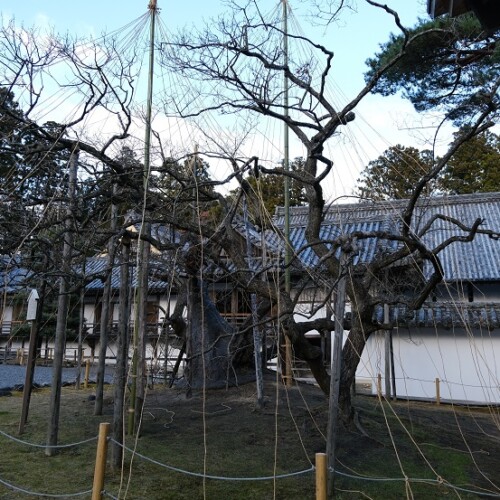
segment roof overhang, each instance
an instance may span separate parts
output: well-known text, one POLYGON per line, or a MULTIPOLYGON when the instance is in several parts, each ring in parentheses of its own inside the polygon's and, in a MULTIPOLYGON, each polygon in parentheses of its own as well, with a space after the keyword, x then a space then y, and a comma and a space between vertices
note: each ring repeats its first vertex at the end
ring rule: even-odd
POLYGON ((447 14, 452 17, 458 16, 472 11, 479 20, 484 28, 492 31, 500 28, 500 12, 498 0, 427 0, 427 10, 429 15, 434 18, 447 14))

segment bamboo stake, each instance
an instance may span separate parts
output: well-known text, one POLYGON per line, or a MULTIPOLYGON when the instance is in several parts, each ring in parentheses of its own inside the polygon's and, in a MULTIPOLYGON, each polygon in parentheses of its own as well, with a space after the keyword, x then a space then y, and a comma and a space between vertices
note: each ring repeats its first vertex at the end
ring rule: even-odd
POLYGON ((435 379, 436 393, 436 404, 439 405, 440 405, 441 400, 440 393, 440 379, 438 378, 435 379))
POLYGON ((316 500, 327 500, 327 457, 326 453, 316 453, 315 457, 316 469, 316 500))
POLYGON ((85 371, 84 384, 84 388, 86 389, 88 388, 90 372, 90 361, 91 360, 87 359, 85 365, 85 371))
POLYGON ((109 423, 101 423, 99 427, 99 434, 96 454, 96 458, 92 494, 92 500, 101 500, 104 483, 106 465, 107 447, 108 436, 110 425, 109 423))

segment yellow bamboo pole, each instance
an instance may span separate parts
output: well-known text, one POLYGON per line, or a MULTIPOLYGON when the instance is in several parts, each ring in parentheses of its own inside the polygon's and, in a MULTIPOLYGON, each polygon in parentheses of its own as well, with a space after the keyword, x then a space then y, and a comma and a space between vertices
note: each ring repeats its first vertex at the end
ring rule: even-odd
POLYGON ((86 390, 88 387, 90 372, 90 361, 88 358, 86 361, 85 368, 84 387, 86 390))
MULTIPOLYGON (((284 223, 285 239, 285 290, 289 296, 291 289, 291 270, 292 250, 290 238, 290 179, 288 175, 284 176, 284 214, 285 218, 284 223)), ((285 358, 285 372, 284 381, 286 386, 291 386, 293 382, 293 373, 292 350, 291 341, 285 333, 285 348, 284 352, 285 358)), ((288 9, 287 0, 282 0, 283 14, 283 43, 284 67, 288 67, 288 9)), ((289 152, 289 127, 286 119, 284 122, 284 152, 283 167, 286 172, 290 171, 289 152)), ((288 118, 289 112, 289 86, 288 77, 285 71, 284 76, 284 116, 288 118)))
POLYGON ((96 458, 92 494, 92 500, 101 500, 104 483, 106 464, 108 434, 110 427, 110 423, 101 423, 99 427, 99 434, 96 454, 96 458))
POLYGON ((316 500, 327 500, 327 457, 326 453, 316 453, 315 457, 316 471, 316 500))

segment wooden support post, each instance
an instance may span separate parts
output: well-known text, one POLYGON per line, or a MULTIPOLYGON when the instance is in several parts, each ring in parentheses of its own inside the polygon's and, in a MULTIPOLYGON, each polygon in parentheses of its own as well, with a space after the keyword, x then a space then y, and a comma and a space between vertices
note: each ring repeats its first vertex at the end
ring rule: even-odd
POLYGON ((38 324, 36 320, 31 320, 30 341, 29 345, 28 360, 25 377, 25 382, 23 390, 23 400, 21 416, 19 427, 19 434, 24 433, 24 427, 27 422, 34 375, 36 356, 36 346, 38 330, 38 324))
POLYGON ((382 377, 380 373, 378 373, 377 378, 377 394, 378 398, 381 398, 382 396, 382 377))
POLYGON ((335 320, 335 326, 331 357, 330 391, 329 400, 329 409, 327 429, 327 444, 326 448, 328 469, 327 474, 327 493, 329 497, 333 497, 334 489, 334 470, 336 458, 336 448, 337 438, 339 434, 339 407, 340 385, 342 362, 342 353, 344 328, 343 323, 345 311, 346 272, 348 261, 348 248, 342 248, 342 253, 340 262, 342 275, 339 278, 336 295, 334 312, 335 320))
POLYGON ((316 473, 316 500, 327 500, 327 457, 326 453, 316 453, 315 457, 316 473))
POLYGON ((292 352, 292 347, 290 339, 286 335, 285 337, 285 385, 289 387, 292 386, 293 380, 293 373, 292 352))
POLYGON ((72 271, 74 252, 73 243, 75 235, 76 203, 76 189, 78 173, 78 150, 74 149, 71 154, 69 166, 69 170, 67 194, 68 198, 64 220, 64 231, 62 236, 63 244, 60 272, 57 308, 57 314, 54 344, 54 358, 52 366, 52 380, 50 396, 46 456, 54 455, 58 439, 62 383, 62 371, 64 363, 68 315, 69 311, 70 283, 69 277, 72 271))
MULTIPOLYGON (((386 329, 384 336, 385 342, 384 341, 385 347, 384 365, 385 371, 385 397, 390 401, 391 395, 391 342, 392 344, 391 331, 386 329)), ((389 306, 388 304, 384 304, 384 325, 386 328, 390 321, 389 306)))
POLYGON ((440 395, 440 379, 438 378, 435 379, 436 393, 436 404, 439 405, 440 405, 441 400, 440 395))
POLYGON ((99 427, 99 434, 96 454, 96 458, 92 494, 92 500, 101 500, 104 483, 106 465, 107 447, 108 436, 110 425, 109 423, 101 423, 99 427))
POLYGON ((388 330, 385 334, 385 369, 384 373, 385 383, 385 396, 389 401, 391 398, 391 373, 390 350, 390 333, 388 330))
MULTIPOLYGON (((258 324, 259 320, 257 308, 257 299, 255 293, 251 293, 251 310, 253 327, 254 355, 255 372, 256 376, 257 400, 257 406, 261 409, 264 405, 263 393, 264 389, 262 363, 262 354, 261 356, 262 347, 261 336, 258 324)), ((256 272, 252 256, 252 247, 250 239, 250 231, 248 219, 248 209, 246 195, 243 198, 243 211, 246 236, 246 255, 249 269, 253 272, 256 272)))
POLYGON ((87 359, 85 365, 85 371, 84 384, 84 388, 86 389, 88 388, 90 372, 90 361, 91 360, 87 359))
MULTIPOLYGON (((285 275, 285 291, 290 298, 291 286, 291 276, 292 246, 290 238, 290 176, 284 175, 284 223, 285 245, 285 252, 284 259, 285 267, 284 271, 285 275)), ((290 171, 289 150, 289 126, 288 122, 289 108, 289 88, 288 75, 284 71, 284 91, 283 95, 284 101, 284 150, 283 167, 286 172, 290 171)), ((285 360, 285 386, 291 386, 293 381, 292 351, 290 339, 285 334, 285 348, 284 352, 285 360)), ((284 66, 288 67, 288 13, 287 2, 282 1, 283 13, 283 46, 284 66)))

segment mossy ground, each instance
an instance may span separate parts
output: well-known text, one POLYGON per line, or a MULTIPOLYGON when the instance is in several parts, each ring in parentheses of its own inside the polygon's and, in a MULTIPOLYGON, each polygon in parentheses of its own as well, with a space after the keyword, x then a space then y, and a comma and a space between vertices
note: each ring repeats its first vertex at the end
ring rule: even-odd
MULTIPOLYGON (((186 398, 184 391, 157 386, 148 392, 139 438, 127 437, 127 446, 149 459, 126 453, 122 470, 107 469, 105 489, 112 497, 136 499, 224 499, 228 500, 271 499, 313 499, 315 495, 314 473, 310 470, 317 452, 325 452, 328 403, 324 395, 315 386, 300 384, 287 389, 271 374, 265 376, 265 408, 257 408, 254 383, 223 390, 193 393, 192 397, 186 398), (296 471, 309 471, 302 475, 272 479, 296 471), (203 479, 203 473, 228 479, 203 479), (190 475, 170 469, 166 465, 199 475, 190 475), (243 481, 229 478, 261 478, 261 480, 243 481)), ((356 396, 355 402, 365 434, 343 430, 339 435, 336 469, 342 473, 335 478, 336 498, 345 499, 370 498, 383 499, 420 498, 477 498, 470 490, 500 494, 500 410, 496 408, 470 408, 410 402, 384 403, 372 397, 356 396), (447 482, 463 490, 449 489, 447 482)), ((43 449, 26 446, 0 435, 0 479, 30 491, 56 494, 86 491, 92 487, 96 442, 92 442, 63 450, 53 457, 46 457, 43 449)), ((63 388, 60 422, 59 443, 80 442, 97 435, 100 422, 111 421, 112 392, 109 386, 105 396, 104 416, 94 416, 93 389, 63 388)), ((46 439, 49 391, 41 390, 33 393, 28 424, 21 439, 34 443, 43 443, 46 439)), ((21 394, 0 398, 0 430, 17 437, 22 400, 21 394)), ((0 499, 41 498, 11 490, 0 484, 0 499)))

